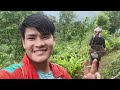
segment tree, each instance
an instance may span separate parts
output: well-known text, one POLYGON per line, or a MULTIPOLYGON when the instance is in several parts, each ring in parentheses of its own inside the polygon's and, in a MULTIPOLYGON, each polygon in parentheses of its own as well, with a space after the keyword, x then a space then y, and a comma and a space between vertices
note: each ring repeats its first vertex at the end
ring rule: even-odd
POLYGON ((110 30, 109 28, 110 33, 116 33, 114 32, 120 28, 120 11, 104 11, 105 14, 108 15, 110 23, 110 30))
POLYGON ((103 28, 101 29, 108 30, 109 30, 110 25, 109 18, 108 16, 103 13, 101 13, 97 16, 96 20, 96 24, 97 26, 101 26, 103 28))
POLYGON ((57 22, 56 21, 56 17, 51 15, 48 16, 53 23, 57 22))
POLYGON ((87 36, 88 36, 91 31, 92 29, 93 31, 94 26, 95 20, 94 20, 90 22, 90 19, 91 18, 87 17, 81 22, 81 21, 74 22, 74 30, 75 28, 74 33, 75 35, 73 36, 77 36, 76 37, 79 41, 80 48, 81 48, 82 42, 85 38, 87 36))
POLYGON ((61 33, 59 34, 61 35, 63 40, 71 40, 71 34, 73 30, 72 31, 73 25, 72 26, 74 19, 75 15, 73 11, 62 11, 60 12, 59 21, 59 26, 58 30, 60 31, 57 31, 61 33))

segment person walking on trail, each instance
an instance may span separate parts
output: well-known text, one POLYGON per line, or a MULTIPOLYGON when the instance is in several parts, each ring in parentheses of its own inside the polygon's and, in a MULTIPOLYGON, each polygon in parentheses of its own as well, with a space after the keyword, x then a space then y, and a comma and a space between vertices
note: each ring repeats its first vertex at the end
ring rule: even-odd
POLYGON ((97 65, 97 71, 99 68, 99 61, 101 61, 101 56, 102 58, 104 51, 105 53, 105 40, 103 36, 101 35, 102 29, 103 28, 98 27, 94 29, 94 34, 91 39, 89 44, 90 46, 90 64, 92 65, 93 60, 96 58, 98 60, 97 65))
MULTIPOLYGON (((55 27, 53 23, 49 19, 46 15, 44 15, 37 13, 39 14, 33 14, 29 16, 21 23, 19 28, 22 36, 22 40, 23 48, 25 49, 25 53, 23 58, 22 58, 21 62, 17 64, 13 64, 7 67, 0 70, 0 79, 72 79, 66 69, 59 65, 54 63, 50 62, 50 57, 53 51, 53 48, 55 44, 55 27)), ((94 60, 94 62, 89 73, 87 66, 87 62, 85 60, 84 67, 84 72, 83 79, 100 79, 100 75, 96 70, 96 66, 97 60, 94 60)))

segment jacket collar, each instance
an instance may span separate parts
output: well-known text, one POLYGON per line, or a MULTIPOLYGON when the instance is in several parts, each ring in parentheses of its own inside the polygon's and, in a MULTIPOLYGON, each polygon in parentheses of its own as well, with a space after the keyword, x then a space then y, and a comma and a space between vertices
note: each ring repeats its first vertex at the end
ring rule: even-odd
MULTIPOLYGON (((56 64, 49 62, 50 69, 51 69, 55 78, 60 77, 64 74, 62 70, 61 72, 60 66, 56 64)), ((30 60, 27 55, 28 54, 25 54, 22 60, 23 63, 26 67, 27 65, 27 69, 28 67, 30 71, 35 72, 37 73, 33 73, 36 74, 38 73, 35 71, 37 71, 35 67, 34 67, 30 61, 30 60)), ((37 77, 38 77, 38 75, 34 75, 37 77)), ((27 74, 28 74, 28 73, 27 72, 27 74)))

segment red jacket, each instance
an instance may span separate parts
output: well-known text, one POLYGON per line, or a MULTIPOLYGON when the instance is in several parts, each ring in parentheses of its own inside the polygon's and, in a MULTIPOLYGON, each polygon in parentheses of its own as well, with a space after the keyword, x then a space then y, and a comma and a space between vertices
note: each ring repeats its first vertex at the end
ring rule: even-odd
MULTIPOLYGON (((2 70, 0 70, 0 79, 39 79, 39 77, 34 66, 32 65, 26 54, 25 54, 24 58, 22 60, 19 64, 14 64, 2 70)), ((49 64, 51 69, 53 73, 53 75, 55 78, 60 77, 63 79, 71 79, 70 75, 68 74, 66 70, 62 67, 53 63, 51 63, 49 64)))

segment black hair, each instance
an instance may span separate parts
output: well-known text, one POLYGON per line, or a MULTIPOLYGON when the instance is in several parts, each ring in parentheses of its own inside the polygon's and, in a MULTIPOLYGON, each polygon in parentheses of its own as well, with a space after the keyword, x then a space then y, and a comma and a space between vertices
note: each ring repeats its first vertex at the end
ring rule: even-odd
POLYGON ((19 29, 23 38, 25 38, 25 29, 28 27, 33 27, 37 29, 42 35, 46 35, 47 33, 47 35, 52 34, 54 36, 55 31, 55 27, 52 21, 45 15, 37 13, 38 14, 33 14, 29 16, 20 24, 19 29))

